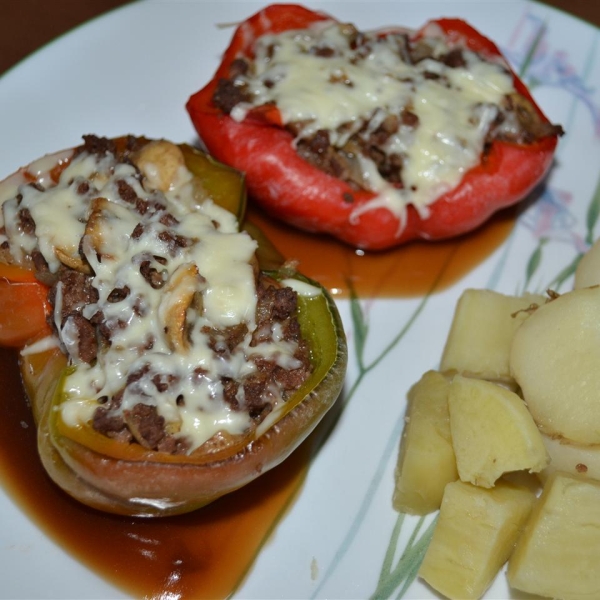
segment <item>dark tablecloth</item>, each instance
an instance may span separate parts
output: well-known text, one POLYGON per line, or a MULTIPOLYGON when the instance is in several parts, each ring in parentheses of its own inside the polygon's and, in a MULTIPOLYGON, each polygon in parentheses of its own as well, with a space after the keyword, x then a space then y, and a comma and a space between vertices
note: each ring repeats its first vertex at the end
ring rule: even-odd
MULTIPOLYGON (((132 1, 130 0, 6 0, 0 9, 0 74, 29 54, 55 38, 89 19, 132 1)), ((546 3, 595 24, 600 27, 600 2, 596 0, 545 0, 546 3)))

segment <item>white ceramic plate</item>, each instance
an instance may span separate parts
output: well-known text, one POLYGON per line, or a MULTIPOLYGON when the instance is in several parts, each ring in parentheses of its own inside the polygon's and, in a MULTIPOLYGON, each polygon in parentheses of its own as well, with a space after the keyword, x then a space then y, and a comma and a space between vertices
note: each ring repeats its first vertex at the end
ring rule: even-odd
MULTIPOLYGON (((394 529, 398 516, 391 508, 393 474, 407 389, 428 369, 437 367, 456 300, 464 287, 486 287, 509 293, 544 290, 588 246, 590 237, 596 237, 596 223, 587 219, 588 208, 600 201, 600 37, 598 29, 544 6, 523 0, 433 1, 306 1, 306 4, 367 28, 396 24, 417 27, 428 19, 445 15, 463 17, 496 41, 518 70, 542 27, 544 31, 524 78, 551 121, 563 124, 567 132, 558 149, 555 167, 539 199, 525 211, 506 243, 452 288, 430 297, 410 327, 376 367, 364 377, 309 472, 307 482, 289 514, 278 525, 236 598, 367 598, 375 593, 386 552, 395 544, 394 529)), ((89 23, 41 50, 0 79, 0 174, 4 175, 50 151, 77 145, 83 132, 112 136, 130 133, 192 142, 197 138, 183 106, 188 97, 210 78, 233 31, 216 25, 242 20, 263 6, 256 1, 153 0, 138 2, 89 23)), ((125 596, 78 563, 38 530, 5 493, 0 491, 0 596, 4 598, 121 598, 125 596)), ((368 327, 364 357, 367 364, 376 359, 402 330, 420 306, 421 299, 360 301, 368 327)), ((353 344, 354 325, 348 301, 339 301, 351 347, 347 386, 349 390, 359 375, 353 344)), ((514 597, 501 573, 485 597, 492 598, 514 597)), ((396 561, 418 520, 406 519, 397 542, 396 561)), ((437 597, 417 581, 404 593, 406 598, 437 597)), ((570 287, 568 277, 560 289, 570 287)))

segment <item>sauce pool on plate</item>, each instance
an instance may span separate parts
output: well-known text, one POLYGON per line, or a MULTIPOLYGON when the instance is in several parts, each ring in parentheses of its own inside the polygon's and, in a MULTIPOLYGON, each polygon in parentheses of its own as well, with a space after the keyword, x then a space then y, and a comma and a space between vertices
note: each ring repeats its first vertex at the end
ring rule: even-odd
MULTIPOLYGON (((0 347, 0 358, 4 365, 0 378, 4 399, 0 423, 0 470, 3 485, 27 515, 49 536, 89 568, 125 592, 139 597, 216 598, 229 596, 240 585, 273 528, 292 503, 301 486, 312 455, 318 448, 320 437, 329 427, 337 412, 334 407, 327 419, 289 459, 251 484, 198 511, 186 515, 161 519, 137 519, 105 514, 86 507, 73 500, 51 482, 40 464, 36 448, 36 429, 22 389, 15 351, 0 347)), ((250 217, 286 257, 299 261, 301 271, 328 287, 339 298, 347 298, 352 290, 360 297, 410 297, 445 288, 454 283, 483 260, 506 239, 514 223, 515 211, 500 213, 478 231, 454 240, 433 243, 417 242, 383 253, 362 253, 328 238, 308 235, 278 223, 251 208, 250 217)))
POLYGON ((48 478, 37 456, 36 428, 22 390, 15 351, 0 347, 0 358, 4 367, 0 375, 4 401, 0 423, 0 471, 3 485, 16 502, 43 531, 77 559, 106 580, 135 597, 210 598, 227 597, 238 587, 273 526, 288 507, 302 483, 309 459, 318 437, 317 431, 286 462, 242 489, 229 495, 198 511, 179 516, 153 519, 122 517, 94 510, 72 499, 48 478))
POLYGON ((310 235, 276 221, 250 204, 247 217, 262 230, 277 249, 288 259, 298 261, 298 269, 307 276, 319 282, 337 298, 348 298, 353 291, 358 297, 387 298, 420 296, 429 292, 442 290, 455 283, 484 260, 505 241, 514 225, 517 209, 513 207, 497 213, 483 226, 471 233, 444 241, 415 241, 387 251, 373 252, 357 250, 324 235, 310 235))

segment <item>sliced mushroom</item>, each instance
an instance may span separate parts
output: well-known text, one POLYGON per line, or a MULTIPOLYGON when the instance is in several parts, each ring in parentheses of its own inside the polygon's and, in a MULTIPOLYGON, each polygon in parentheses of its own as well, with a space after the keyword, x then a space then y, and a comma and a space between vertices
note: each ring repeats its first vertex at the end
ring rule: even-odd
POLYGON ((92 248, 95 252, 97 256, 103 255, 105 250, 104 235, 106 216, 104 211, 109 208, 109 200, 105 198, 99 197, 93 200, 91 206, 91 212, 86 225, 84 236, 86 244, 86 248, 92 248))
POLYGON ((194 299, 199 287, 203 280, 196 265, 192 263, 187 263, 179 266, 173 273, 162 290, 163 296, 158 309, 158 317, 163 324, 168 345, 173 352, 186 353, 189 348, 189 339, 186 327, 186 314, 194 299))
POLYGON ((165 192, 176 187, 176 183, 181 178, 181 173, 185 171, 185 160, 182 151, 175 145, 170 142, 163 140, 157 140, 149 143, 142 147, 140 151, 134 155, 133 162, 143 174, 146 180, 151 187, 165 192))
POLYGON ((61 263, 72 269, 85 274, 91 274, 92 270, 89 264, 79 255, 78 249, 72 248, 67 248, 55 247, 55 255, 61 263))
POLYGON ((91 212, 86 225, 83 245, 86 255, 92 263, 93 259, 88 254, 93 251, 97 259, 109 259, 114 258, 114 253, 119 251, 120 246, 127 243, 132 231, 137 223, 137 217, 125 207, 102 197, 98 197, 91 202, 91 212))

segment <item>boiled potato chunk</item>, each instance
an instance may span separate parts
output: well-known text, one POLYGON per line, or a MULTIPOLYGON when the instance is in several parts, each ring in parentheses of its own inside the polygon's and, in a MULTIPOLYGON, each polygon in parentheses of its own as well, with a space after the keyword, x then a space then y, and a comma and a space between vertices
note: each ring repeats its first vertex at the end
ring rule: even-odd
POLYGON ((510 585, 522 591, 564 600, 588 600, 600 598, 600 571, 598 564, 600 553, 600 482, 557 472, 548 481, 510 560, 507 574, 510 585))
POLYGON ((543 304, 546 300, 544 296, 529 294, 521 296, 509 296, 488 290, 469 289, 464 291, 458 302, 449 334, 444 350, 441 362, 441 371, 456 371, 462 374, 484 379, 508 382, 512 381, 509 365, 509 352, 514 333, 522 322, 528 317, 530 307, 543 304))
POLYGON ((482 487, 492 487, 498 478, 504 473, 521 470, 533 472, 541 471, 548 463, 548 458, 541 435, 521 398, 513 392, 492 382, 469 378, 458 375, 451 382, 448 398, 451 434, 460 480, 482 487))
POLYGON ((592 246, 584 255, 581 259, 576 269, 574 283, 574 288, 577 289, 588 287, 600 284, 600 238, 592 246))
POLYGON ((546 448, 550 457, 550 463, 547 468, 543 471, 542 475, 544 479, 548 477, 555 471, 561 471, 576 475, 583 475, 595 479, 600 480, 600 445, 588 445, 576 444, 560 438, 554 438, 543 435, 542 437, 546 448))
POLYGON ((492 489, 479 488, 463 482, 454 482, 447 485, 434 533, 418 574, 436 590, 451 599, 476 599, 482 596, 502 566, 507 560, 530 512, 535 499, 534 492, 501 481, 492 489))
POLYGON ((559 436, 580 444, 600 444, 600 345, 600 287, 580 289, 563 294, 537 309, 520 327, 514 337, 510 355, 511 370, 522 391, 524 399, 539 428, 547 435, 559 436))
POLYGON ((393 505, 396 510, 411 514, 423 515, 437 510, 440 506, 446 482, 455 481, 458 477, 454 453, 451 442, 448 407, 449 380, 439 372, 429 371, 409 391, 405 426, 401 442, 396 471, 396 483, 393 499, 393 505))

